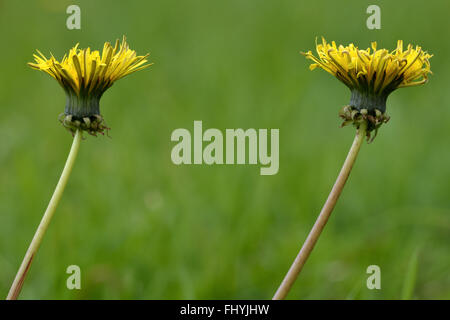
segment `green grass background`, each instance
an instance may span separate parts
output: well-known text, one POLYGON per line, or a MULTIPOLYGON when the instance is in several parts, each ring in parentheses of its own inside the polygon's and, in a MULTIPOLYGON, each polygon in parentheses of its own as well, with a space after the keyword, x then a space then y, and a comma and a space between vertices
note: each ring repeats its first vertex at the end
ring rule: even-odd
POLYGON ((101 109, 113 137, 89 137, 83 141, 73 174, 23 288, 22 299, 262 299, 271 298, 310 229, 338 173, 354 135, 353 127, 339 128, 338 110, 349 102, 349 90, 325 71, 308 71, 309 63, 298 52, 314 49, 315 36, 366 47, 375 39, 381 47, 395 49, 397 38, 420 45, 435 56, 431 59, 433 75, 426 86, 396 90, 387 101, 391 122, 383 126, 373 144, 364 146, 341 198, 323 234, 288 298, 295 299, 450 299, 450 88, 449 3, 441 0, 376 1, 382 10, 382 30, 366 29, 366 8, 375 1, 258 1, 254 0, 203 1, 24 1, 0 0, 1 60, 0 82, 0 296, 5 296, 55 186, 73 138, 56 120, 64 109, 65 95, 55 80, 26 66, 36 49, 60 58, 78 41, 82 47, 101 48, 104 43, 126 35, 131 47, 141 54, 151 52, 152 67, 117 82, 102 98, 101 109), (194 120, 202 120, 204 128, 280 128, 280 170, 276 176, 259 176, 259 166, 175 166, 170 160, 172 130, 182 127, 192 130, 194 120), (82 267, 82 290, 67 290, 65 269, 73 263, 82 267), (81 30, 66 30, 66 9, 69 4, 79 4, 82 12, 81 30), (366 289, 366 268, 373 264, 381 266, 381 290, 366 289))

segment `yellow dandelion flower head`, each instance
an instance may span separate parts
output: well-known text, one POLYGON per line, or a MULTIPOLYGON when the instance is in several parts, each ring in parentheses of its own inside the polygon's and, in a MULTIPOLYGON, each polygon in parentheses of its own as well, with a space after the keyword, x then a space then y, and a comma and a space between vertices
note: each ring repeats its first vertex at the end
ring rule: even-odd
POLYGON ((341 81, 351 90, 352 94, 350 105, 358 110, 366 109, 370 112, 378 110, 384 114, 386 107, 386 99, 391 92, 398 88, 420 85, 426 83, 431 72, 429 59, 433 57, 418 46, 414 47, 410 43, 404 51, 402 39, 398 41, 397 48, 390 52, 385 49, 377 49, 377 43, 373 42, 370 47, 365 50, 360 49, 353 44, 347 46, 337 45, 334 41, 328 44, 322 36, 322 43, 316 43, 317 57, 310 51, 302 54, 315 63, 310 65, 310 69, 321 68, 333 75, 341 81))
POLYGON ((63 58, 60 63, 52 54, 48 60, 39 50, 33 55, 36 63, 27 63, 31 68, 45 72, 57 80, 66 93, 66 106, 62 121, 65 126, 73 132, 77 129, 83 129, 93 134, 103 131, 106 127, 101 124, 102 120, 99 107, 99 101, 104 92, 116 81, 132 73, 143 69, 151 65, 147 60, 148 54, 139 57, 135 51, 130 49, 124 36, 121 44, 118 39, 113 47, 108 41, 104 44, 102 52, 89 49, 79 49, 77 43, 63 58))

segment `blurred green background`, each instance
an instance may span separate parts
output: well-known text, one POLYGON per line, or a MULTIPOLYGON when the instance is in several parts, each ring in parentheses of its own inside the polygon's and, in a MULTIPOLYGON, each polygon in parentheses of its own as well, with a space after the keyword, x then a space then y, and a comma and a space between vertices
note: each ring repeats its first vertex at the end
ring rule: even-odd
POLYGON ((311 228, 335 180, 355 133, 353 127, 339 128, 338 110, 349 101, 350 94, 344 85, 322 70, 310 72, 308 62, 298 52, 314 49, 316 35, 345 44, 352 42, 366 49, 374 39, 382 48, 395 49, 397 39, 418 44, 436 56, 431 59, 433 74, 427 85, 395 91, 388 100, 389 123, 383 126, 373 144, 364 145, 338 205, 289 297, 293 299, 450 299, 450 90, 450 42, 445 38, 449 30, 450 3, 441 0, 375 1, 381 7, 382 30, 368 30, 366 9, 373 1, 251 1, 68 1, 54 0, 24 1, 0 0, 1 68, 0 79, 0 295, 5 297, 60 175, 73 138, 56 120, 66 104, 64 92, 52 78, 27 66, 36 48, 59 59, 78 41, 81 47, 101 48, 104 43, 126 35, 131 48, 142 54, 150 51, 155 66, 119 81, 102 97, 101 108, 113 138, 88 136, 82 145, 72 176, 23 288, 22 299, 262 299, 271 298, 311 228), (180 127, 192 130, 194 120, 203 120, 203 128, 280 128, 280 170, 276 176, 260 176, 258 165, 175 166, 171 161, 171 131, 180 127), (73 264, 81 266, 83 290, 66 289, 66 267, 73 264), (66 7, 72 3, 81 6, 81 30, 66 29, 66 7), (381 267, 381 291, 366 288, 366 267, 375 264, 381 267))

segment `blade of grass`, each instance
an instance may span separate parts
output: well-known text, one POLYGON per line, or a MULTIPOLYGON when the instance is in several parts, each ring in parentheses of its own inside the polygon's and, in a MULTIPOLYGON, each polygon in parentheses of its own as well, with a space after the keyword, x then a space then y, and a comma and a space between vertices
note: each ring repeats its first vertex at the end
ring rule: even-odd
POLYGON ((416 249, 411 256, 408 265, 403 284, 402 293, 401 298, 402 296, 402 300, 409 300, 413 298, 414 291, 416 283, 417 276, 418 264, 419 249, 416 249))

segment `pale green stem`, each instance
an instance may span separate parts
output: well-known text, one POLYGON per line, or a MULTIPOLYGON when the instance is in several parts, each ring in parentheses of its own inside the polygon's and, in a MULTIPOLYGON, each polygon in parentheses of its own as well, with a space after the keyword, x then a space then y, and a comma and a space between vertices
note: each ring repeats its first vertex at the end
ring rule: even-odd
POLYGON ((82 137, 81 131, 77 130, 74 137, 73 143, 64 168, 55 190, 37 230, 31 242, 16 276, 8 294, 7 300, 14 300, 18 298, 24 281, 28 271, 29 270, 34 257, 42 241, 44 235, 47 229, 63 193, 73 167, 79 148, 82 137))
POLYGON ((302 247, 281 284, 274 296, 272 300, 280 300, 286 297, 297 278, 304 265, 315 245, 334 208, 337 201, 343 189, 357 156, 363 141, 366 134, 367 125, 364 121, 360 126, 358 130, 350 150, 337 179, 319 215, 315 223, 302 247))

